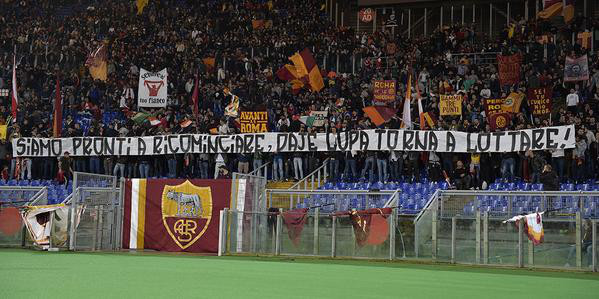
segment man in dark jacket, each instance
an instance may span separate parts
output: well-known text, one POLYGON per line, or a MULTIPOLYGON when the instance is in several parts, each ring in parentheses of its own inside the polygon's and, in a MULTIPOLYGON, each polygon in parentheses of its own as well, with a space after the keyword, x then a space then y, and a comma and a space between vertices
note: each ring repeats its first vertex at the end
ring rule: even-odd
MULTIPOLYGON (((559 179, 556 173, 552 169, 551 165, 547 164, 543 167, 543 171, 540 176, 540 181, 543 185, 545 191, 559 191, 560 188, 559 183, 559 179)), ((548 196, 547 199, 547 204, 546 209, 553 209, 553 204, 554 196, 548 196)))
POLYGON ((557 175, 552 169, 551 165, 547 164, 546 163, 540 176, 540 181, 543 185, 545 191, 559 191, 559 179, 557 175))

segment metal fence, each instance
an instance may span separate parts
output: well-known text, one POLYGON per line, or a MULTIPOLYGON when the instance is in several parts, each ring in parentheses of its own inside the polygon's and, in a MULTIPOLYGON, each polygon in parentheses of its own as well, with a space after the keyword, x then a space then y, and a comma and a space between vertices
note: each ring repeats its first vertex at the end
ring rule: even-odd
POLYGON ((225 210, 221 212, 219 254, 252 254, 301 255, 382 259, 403 259, 486 265, 597 271, 598 264, 596 202, 599 192, 512 192, 490 191, 438 191, 419 215, 401 214, 401 209, 393 209, 393 215, 389 215, 389 235, 382 245, 357 246, 351 222, 345 217, 336 216, 335 211, 359 210, 373 207, 382 201, 382 196, 390 196, 384 206, 394 206, 394 198, 398 197, 399 191, 391 194, 362 191, 336 190, 266 190, 267 196, 286 196, 293 208, 309 208, 307 218, 298 243, 292 242, 281 215, 282 210, 267 212, 225 210), (535 211, 534 204, 544 211, 552 206, 543 216, 544 230, 544 241, 539 245, 534 245, 527 238, 522 226, 502 222, 512 216, 535 211), (252 220, 253 226, 247 226, 241 219, 252 220), (358 197, 360 191, 365 197, 358 197))
POLYGON ((358 246, 354 241, 354 231, 349 216, 338 216, 334 214, 322 212, 320 208, 314 208, 308 212, 305 223, 297 242, 292 241, 287 228, 283 223, 281 213, 257 212, 242 212, 226 209, 221 212, 221 223, 219 237, 219 255, 228 254, 263 254, 303 256, 348 257, 388 259, 395 259, 395 230, 395 213, 385 215, 389 221, 389 234, 386 240, 380 245, 366 246, 358 246), (251 217, 258 226, 246 228, 238 219, 251 217))
POLYGON ((69 211, 69 239, 68 248, 71 250, 116 250, 121 248, 121 240, 123 209, 123 204, 120 190, 115 188, 83 187, 78 187, 73 193, 67 204, 69 211))
POLYGON ((91 173, 77 172, 73 172, 73 190, 79 187, 94 187, 107 188, 115 188, 119 185, 119 181, 116 176, 97 174, 91 173))

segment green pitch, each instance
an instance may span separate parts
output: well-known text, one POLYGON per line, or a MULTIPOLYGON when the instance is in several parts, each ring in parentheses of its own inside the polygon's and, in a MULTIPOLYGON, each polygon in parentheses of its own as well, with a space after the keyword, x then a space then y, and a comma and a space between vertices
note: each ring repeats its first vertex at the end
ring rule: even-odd
POLYGON ((0 298, 246 298, 462 298, 595 298, 599 292, 599 275, 590 273, 551 272, 486 268, 445 265, 430 265, 365 261, 308 259, 241 257, 211 257, 191 255, 126 253, 90 253, 46 252, 0 249, 0 298))

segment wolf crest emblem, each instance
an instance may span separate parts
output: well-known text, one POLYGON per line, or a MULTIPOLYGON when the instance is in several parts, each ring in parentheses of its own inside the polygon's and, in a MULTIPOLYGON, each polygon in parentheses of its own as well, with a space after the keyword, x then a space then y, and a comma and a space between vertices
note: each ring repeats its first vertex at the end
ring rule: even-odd
POLYGON ((175 243, 182 249, 186 249, 197 241, 204 233, 209 226, 212 215, 212 200, 211 189, 208 187, 197 187, 187 180, 182 184, 175 186, 165 185, 162 196, 162 215, 163 223, 169 234, 175 243))

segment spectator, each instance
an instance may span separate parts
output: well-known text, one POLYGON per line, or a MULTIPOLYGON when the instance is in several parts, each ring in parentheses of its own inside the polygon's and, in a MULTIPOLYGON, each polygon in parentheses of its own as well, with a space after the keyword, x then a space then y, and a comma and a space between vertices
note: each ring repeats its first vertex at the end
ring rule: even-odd
POLYGON ((470 189, 471 178, 467 170, 464 166, 463 162, 459 159, 456 163, 456 167, 454 170, 453 174, 453 178, 455 185, 455 187, 459 190, 466 190, 470 189))
POLYGON ((567 95, 566 102, 567 107, 568 111, 572 113, 573 114, 577 114, 577 109, 579 102, 579 97, 575 90, 571 88, 570 92, 571 93, 567 95))

